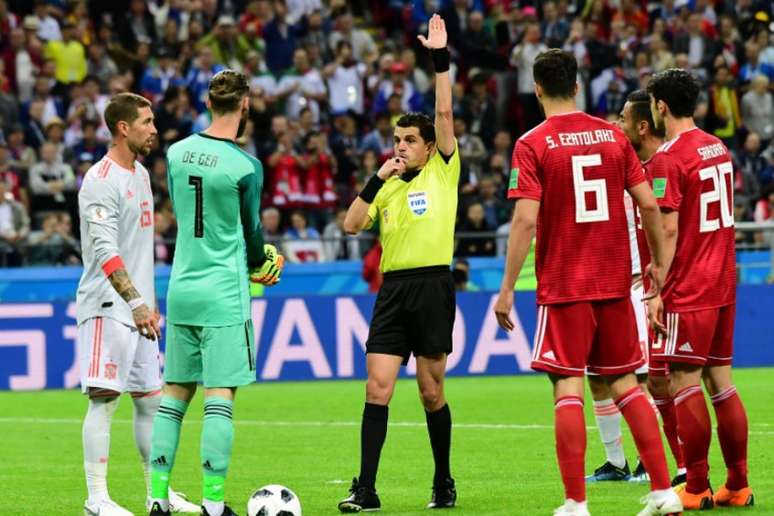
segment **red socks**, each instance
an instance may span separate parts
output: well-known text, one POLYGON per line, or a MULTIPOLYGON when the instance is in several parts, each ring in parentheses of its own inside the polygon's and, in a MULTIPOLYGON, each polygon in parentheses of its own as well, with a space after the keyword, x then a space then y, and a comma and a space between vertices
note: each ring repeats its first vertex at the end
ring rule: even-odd
POLYGON ((683 454, 687 470, 687 492, 694 494, 700 494, 710 487, 708 479, 708 453, 711 437, 711 422, 701 386, 695 385, 684 388, 676 393, 674 400, 677 417, 678 434, 682 443, 683 454))
POLYGON ((565 396, 555 401, 555 431, 556 449, 559 466, 565 488, 565 497, 581 503, 586 500, 585 485, 585 470, 586 430, 583 409, 583 399, 576 396, 565 396))
POLYGON ((663 430, 678 468, 684 468, 685 466, 682 449, 678 438, 677 427, 677 419, 674 401, 671 397, 659 398, 654 398, 655 404, 661 415, 663 430))
POLYGON ((615 400, 616 405, 626 420, 630 428, 643 464, 650 477, 652 489, 657 490, 670 488, 670 480, 663 447, 656 417, 651 407, 648 399, 639 387, 634 387, 615 400))
POLYGON ((718 436, 723 456, 728 472, 726 487, 731 490, 739 490, 748 486, 747 469, 748 422, 745 409, 733 385, 727 389, 711 397, 716 414, 718 436))

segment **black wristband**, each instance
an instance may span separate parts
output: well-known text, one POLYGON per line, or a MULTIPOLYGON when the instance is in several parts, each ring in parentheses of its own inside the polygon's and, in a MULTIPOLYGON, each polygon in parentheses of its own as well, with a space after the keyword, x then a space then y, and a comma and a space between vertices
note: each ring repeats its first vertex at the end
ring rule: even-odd
POLYGON ((450 54, 448 48, 445 47, 441 49, 435 49, 431 50, 431 55, 435 71, 435 73, 440 73, 447 72, 450 67, 450 54))
POLYGON ((384 184, 386 182, 380 178, 379 178, 377 174, 374 174, 359 194, 359 197, 368 204, 372 204, 378 192, 384 184))

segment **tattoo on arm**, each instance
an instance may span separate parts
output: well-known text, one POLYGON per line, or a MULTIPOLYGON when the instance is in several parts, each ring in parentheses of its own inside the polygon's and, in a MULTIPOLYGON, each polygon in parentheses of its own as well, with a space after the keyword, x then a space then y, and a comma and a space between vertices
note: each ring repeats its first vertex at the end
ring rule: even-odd
POLYGON ((121 268, 116 270, 107 277, 113 287, 126 302, 141 297, 139 293, 134 286, 131 281, 125 268, 121 268))

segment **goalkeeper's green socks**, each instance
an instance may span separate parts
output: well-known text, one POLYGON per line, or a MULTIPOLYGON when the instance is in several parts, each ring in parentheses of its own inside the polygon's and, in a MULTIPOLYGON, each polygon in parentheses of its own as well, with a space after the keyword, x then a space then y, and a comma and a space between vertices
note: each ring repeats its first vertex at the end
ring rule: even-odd
POLYGON ((170 475, 174 462, 178 446, 182 422, 189 403, 169 396, 164 396, 154 418, 152 436, 150 460, 151 466, 151 492, 152 502, 158 502, 162 510, 167 511, 169 506, 168 494, 170 475))
POLYGON ((233 401, 216 396, 205 398, 204 407, 204 420, 201 438, 201 459, 203 467, 203 489, 202 504, 209 514, 221 514, 224 506, 224 485, 232 451, 234 432, 232 417, 233 401))

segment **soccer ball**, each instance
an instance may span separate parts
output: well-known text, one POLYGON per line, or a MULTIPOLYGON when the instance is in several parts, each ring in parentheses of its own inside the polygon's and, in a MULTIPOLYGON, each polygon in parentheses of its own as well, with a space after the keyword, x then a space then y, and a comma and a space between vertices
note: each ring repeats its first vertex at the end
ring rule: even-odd
POLYGON ((267 485, 254 492, 248 501, 247 508, 248 516, 302 516, 302 511, 299 499, 289 488, 279 485, 267 485))

